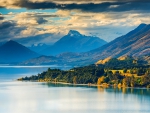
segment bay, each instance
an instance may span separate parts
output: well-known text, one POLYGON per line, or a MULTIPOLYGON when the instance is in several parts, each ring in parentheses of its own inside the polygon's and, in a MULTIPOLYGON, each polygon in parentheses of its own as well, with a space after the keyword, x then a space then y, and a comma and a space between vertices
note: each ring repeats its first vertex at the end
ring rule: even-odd
POLYGON ((48 67, 4 67, 0 67, 0 113, 150 113, 150 89, 138 88, 126 88, 122 89, 114 88, 108 88, 96 87, 82 86, 62 84, 43 83, 35 82, 19 82, 14 80, 18 77, 27 76, 28 76, 39 73, 39 72, 47 70, 48 67))

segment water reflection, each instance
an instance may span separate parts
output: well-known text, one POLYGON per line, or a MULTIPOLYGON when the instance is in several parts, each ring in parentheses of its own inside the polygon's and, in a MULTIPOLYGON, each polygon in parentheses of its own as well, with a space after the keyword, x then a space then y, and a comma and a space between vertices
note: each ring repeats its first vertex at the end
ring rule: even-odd
POLYGON ((98 91, 100 92, 104 92, 105 88, 101 87, 102 86, 97 86, 98 91))
POLYGON ((56 113, 110 113, 149 113, 150 111, 150 106, 149 108, 150 102, 150 91, 147 89, 138 89, 128 88, 124 89, 112 88, 106 88, 91 86, 83 86, 67 84, 55 84, 49 83, 27 82, 0 82, 0 113, 51 113, 49 112, 56 113))
POLYGON ((128 95, 131 94, 137 95, 141 95, 150 96, 150 89, 146 88, 117 88, 111 87, 105 88, 101 86, 95 86, 81 85, 67 84, 56 83, 52 83, 48 82, 50 83, 42 83, 40 84, 45 85, 49 87, 73 87, 88 88, 96 89, 100 92, 104 92, 115 93, 120 93, 128 95))
POLYGON ((116 91, 121 92, 124 94, 130 94, 141 95, 145 95, 150 96, 150 90, 146 88, 122 88, 119 90, 120 89, 116 89, 116 91))

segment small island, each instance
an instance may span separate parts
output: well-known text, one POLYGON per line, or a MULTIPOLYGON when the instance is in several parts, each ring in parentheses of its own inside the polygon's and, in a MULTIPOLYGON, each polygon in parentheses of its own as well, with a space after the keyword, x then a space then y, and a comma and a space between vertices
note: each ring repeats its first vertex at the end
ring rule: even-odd
POLYGON ((48 70, 37 75, 33 75, 29 77, 25 77, 17 79, 19 81, 30 81, 47 82, 62 83, 81 84, 94 85, 98 85, 108 87, 108 86, 121 87, 145 87, 150 88, 150 65, 145 62, 146 61, 138 60, 133 59, 135 58, 130 57, 126 57, 126 58, 122 60, 122 59, 113 58, 109 59, 110 60, 103 64, 93 64, 88 66, 72 68, 73 69, 68 70, 52 69, 48 68, 48 70))

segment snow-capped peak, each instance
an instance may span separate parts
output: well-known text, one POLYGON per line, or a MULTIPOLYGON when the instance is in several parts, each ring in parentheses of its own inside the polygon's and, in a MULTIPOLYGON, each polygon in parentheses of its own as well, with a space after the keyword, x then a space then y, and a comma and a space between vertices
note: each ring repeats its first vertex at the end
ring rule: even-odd
POLYGON ((68 34, 70 36, 81 36, 81 35, 78 31, 74 30, 70 30, 68 34))

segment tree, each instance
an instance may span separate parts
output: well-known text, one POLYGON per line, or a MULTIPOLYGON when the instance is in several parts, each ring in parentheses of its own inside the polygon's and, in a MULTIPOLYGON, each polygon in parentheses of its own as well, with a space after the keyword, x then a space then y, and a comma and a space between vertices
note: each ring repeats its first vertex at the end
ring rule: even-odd
POLYGON ((104 81, 105 77, 103 76, 99 78, 98 77, 97 85, 101 85, 104 81))
POLYGON ((124 71, 122 72, 127 73, 127 68, 126 68, 122 70, 124 71))
POLYGON ((135 79, 133 75, 132 76, 130 82, 130 86, 133 87, 135 86, 135 79))
POLYGON ((74 76, 73 79, 73 83, 76 84, 77 84, 77 76, 74 76))

